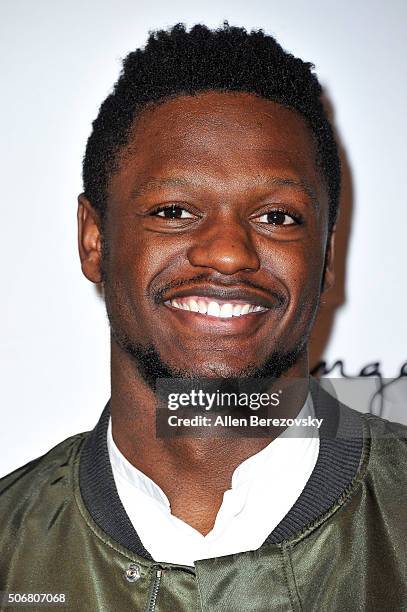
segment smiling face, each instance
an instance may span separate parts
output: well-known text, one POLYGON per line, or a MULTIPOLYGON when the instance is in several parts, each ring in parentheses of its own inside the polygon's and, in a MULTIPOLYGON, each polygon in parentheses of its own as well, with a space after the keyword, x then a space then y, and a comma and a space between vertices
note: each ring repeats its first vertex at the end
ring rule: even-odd
POLYGON ((123 350, 141 358, 154 355, 174 373, 204 377, 248 375, 282 359, 284 363, 280 368, 290 375, 305 375, 307 342, 319 302, 322 285, 327 286, 332 282, 332 249, 327 247, 328 221, 328 200, 326 187, 316 164, 316 151, 312 134, 301 115, 273 102, 245 93, 206 92, 198 95, 177 97, 144 111, 136 122, 128 145, 122 153, 119 169, 110 182, 105 229, 107 252, 101 263, 98 230, 92 221, 96 216, 84 198, 80 200, 82 245, 81 254, 83 271, 89 279, 98 282, 103 264, 106 303, 114 340, 123 350))

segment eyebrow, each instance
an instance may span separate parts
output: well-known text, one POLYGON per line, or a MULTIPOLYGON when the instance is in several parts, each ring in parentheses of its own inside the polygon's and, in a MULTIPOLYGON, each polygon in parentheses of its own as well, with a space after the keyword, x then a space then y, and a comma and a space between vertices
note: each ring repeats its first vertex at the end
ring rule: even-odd
POLYGON ((150 179, 139 186, 135 188, 131 191, 131 195, 135 198, 144 195, 145 193, 158 187, 167 187, 190 186, 198 186, 200 182, 188 179, 181 177, 171 177, 169 178, 161 178, 163 179, 156 178, 150 179))
MULTIPOLYGON (((136 198, 141 196, 155 188, 164 187, 178 187, 182 186, 191 187, 201 187, 203 182, 210 183, 210 179, 205 181, 182 177, 170 177, 166 178, 154 178, 150 179, 141 185, 133 189, 131 192, 132 197, 136 198)), ((280 177, 276 176, 266 178, 256 177, 253 183, 255 187, 260 186, 264 187, 283 186, 293 187, 304 191, 309 197, 314 208, 319 212, 319 203, 314 190, 306 180, 302 179, 294 179, 286 177, 280 177)))
POLYGON ((266 179, 266 181, 259 182, 266 187, 271 186, 286 186, 293 187, 299 189, 303 191, 307 194, 310 199, 312 204, 317 211, 319 211, 319 203, 315 191, 309 183, 309 182, 304 179, 295 179, 283 177, 273 177, 266 179))

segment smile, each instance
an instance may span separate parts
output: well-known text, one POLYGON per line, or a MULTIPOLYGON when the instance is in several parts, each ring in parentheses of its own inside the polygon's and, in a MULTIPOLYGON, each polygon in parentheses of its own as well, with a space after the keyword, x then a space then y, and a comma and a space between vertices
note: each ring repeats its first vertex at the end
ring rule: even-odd
POLYGON ((182 297, 165 301, 164 304, 168 307, 189 311, 197 314, 220 319, 230 319, 236 317, 243 317, 255 313, 267 312, 269 309, 263 306, 252 304, 244 301, 234 300, 229 301, 205 297, 206 296, 189 296, 187 297, 182 297))

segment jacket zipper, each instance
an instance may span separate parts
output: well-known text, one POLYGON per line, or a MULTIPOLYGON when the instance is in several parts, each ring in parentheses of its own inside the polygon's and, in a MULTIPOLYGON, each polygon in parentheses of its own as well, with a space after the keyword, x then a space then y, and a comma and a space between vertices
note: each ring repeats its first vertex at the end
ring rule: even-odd
POLYGON ((150 590, 148 602, 147 603, 146 612, 155 612, 157 598, 161 580, 162 573, 162 569, 159 568, 155 570, 155 575, 152 582, 150 590))

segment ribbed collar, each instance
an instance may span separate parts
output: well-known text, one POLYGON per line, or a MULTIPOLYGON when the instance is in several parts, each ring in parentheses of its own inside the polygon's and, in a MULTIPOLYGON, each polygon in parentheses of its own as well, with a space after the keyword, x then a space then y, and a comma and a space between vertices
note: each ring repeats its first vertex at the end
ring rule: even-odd
MULTIPOLYGON (((264 545, 280 543, 300 533, 329 510, 350 485, 358 470, 362 454, 363 442, 362 419, 358 413, 342 405, 323 389, 315 380, 310 378, 310 386, 316 417, 324 419, 319 431, 320 441, 319 455, 314 469, 304 489, 292 508, 267 538, 264 545)), ((82 498, 94 521, 117 543, 152 562, 154 560, 144 547, 127 514, 118 495, 110 462, 107 445, 107 431, 110 414, 109 402, 94 430, 89 434, 81 451, 79 480, 82 498)))

